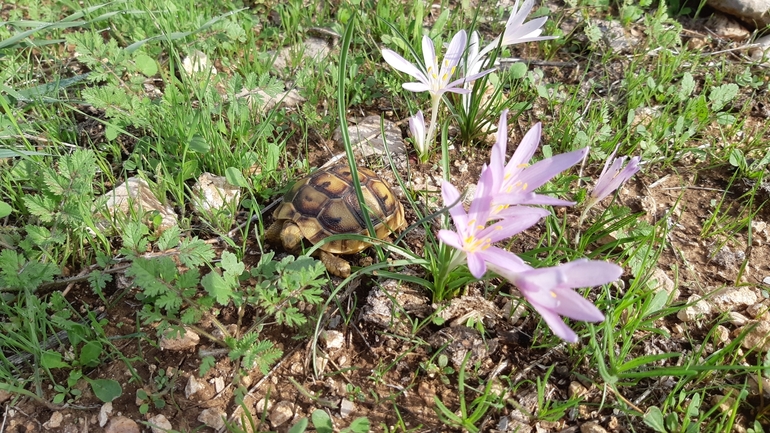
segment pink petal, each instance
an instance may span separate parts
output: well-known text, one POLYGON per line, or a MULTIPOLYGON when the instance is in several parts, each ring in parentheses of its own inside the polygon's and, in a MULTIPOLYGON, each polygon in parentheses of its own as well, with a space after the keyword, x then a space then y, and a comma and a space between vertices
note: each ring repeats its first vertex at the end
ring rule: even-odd
POLYGON ((451 206, 449 212, 459 232, 460 231, 464 234, 468 226, 468 216, 463 207, 459 191, 450 183, 446 181, 442 181, 442 197, 444 206, 451 206))
POLYGON ((583 259, 579 259, 560 266, 567 277, 565 283, 558 287, 569 288, 578 288, 599 286, 617 280, 622 274, 622 268, 612 263, 600 261, 594 261, 583 259))
POLYGON ((441 241, 450 246, 458 250, 463 250, 463 244, 461 239, 458 233, 450 230, 443 229, 438 232, 438 236, 441 241))
POLYGON ((542 126, 540 122, 538 122, 526 133, 513 155, 506 166, 506 174, 510 175, 528 165, 529 161, 532 159, 540 141, 542 126))
POLYGON ((486 263, 483 258, 480 254, 467 253, 467 262, 469 270, 474 277, 478 279, 482 278, 486 272, 486 263))
POLYGON ((517 255, 509 251, 493 246, 484 251, 484 256, 488 266, 496 273, 509 281, 513 281, 518 273, 525 272, 534 269, 528 265, 517 255))
POLYGON ((558 301, 558 306, 552 309, 555 313, 575 320, 595 322, 600 322, 604 320, 604 316, 600 310, 592 303, 583 297, 572 289, 554 290, 558 301))
POLYGON ((565 323, 561 317, 547 310, 542 309, 533 304, 533 306, 536 310, 538 312, 555 335, 565 341, 571 343, 575 343, 579 340, 577 334, 565 323))
POLYGON ((457 66, 465 50, 467 39, 467 35, 465 30, 461 30, 455 34, 450 43, 444 58, 445 62, 442 66, 441 71, 442 75, 445 73, 450 73, 453 68, 457 66))
POLYGON ((523 184, 526 191, 532 191, 540 187, 556 175, 569 168, 581 161, 588 151, 588 148, 583 148, 572 152, 557 155, 540 161, 524 169, 520 174, 518 180, 523 184))

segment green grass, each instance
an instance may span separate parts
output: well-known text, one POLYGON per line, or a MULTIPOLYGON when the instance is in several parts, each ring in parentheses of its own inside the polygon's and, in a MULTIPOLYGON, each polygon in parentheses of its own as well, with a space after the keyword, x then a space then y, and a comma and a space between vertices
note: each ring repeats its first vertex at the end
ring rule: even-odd
MULTIPOLYGON (((271 217, 263 209, 292 183, 331 156, 326 146, 343 118, 377 113, 397 122, 430 105, 429 97, 402 89, 406 77, 383 62, 380 49, 388 47, 410 59, 410 46, 421 60, 420 38, 429 34, 440 53, 458 30, 480 29, 485 42, 501 32, 509 11, 462 4, 433 10, 421 2, 359 1, 306 7, 302 2, 168 2, 164 4, 129 0, 113 2, 20 2, 0 18, 0 228, 0 389, 53 409, 112 400, 133 406, 133 390, 141 391, 144 413, 161 410, 173 401, 175 377, 142 374, 150 363, 143 351, 156 349, 159 335, 191 327, 228 355, 235 377, 272 374, 284 384, 289 382, 271 369, 286 353, 280 333, 311 344, 313 361, 327 357, 315 340, 332 315, 341 314, 347 327, 360 327, 359 310, 384 277, 396 278, 437 301, 461 293, 472 280, 464 268, 450 274, 445 268, 449 252, 437 243, 436 228, 445 222, 438 193, 419 191, 407 182, 420 168, 399 172, 410 228, 427 232, 419 254, 407 233, 392 244, 378 243, 371 267, 356 268, 352 279, 334 283, 310 254, 283 258, 261 240, 271 217), (179 215, 178 227, 157 234, 158 215, 138 213, 105 223, 104 194, 132 176, 148 180, 152 192, 179 215), (214 219, 193 213, 190 187, 203 171, 226 177, 243 193, 238 207, 214 219), (310 62, 303 58, 302 42, 319 34, 332 46, 329 54, 310 62), (264 97, 242 97, 255 88, 274 98, 294 89, 305 99, 296 106, 268 105, 264 97), (99 314, 125 314, 124 303, 132 304, 134 324, 110 324, 99 314), (210 63, 199 72, 185 72, 183 59, 201 52, 210 63), (118 381, 103 372, 118 363, 131 374, 118 381), (282 51, 287 53, 285 68, 271 66, 282 51)), ((367 417, 386 431, 409 431, 417 427, 403 401, 425 381, 439 381, 452 392, 436 397, 433 416, 419 419, 427 427, 482 431, 515 408, 535 421, 577 423, 581 407, 618 418, 629 430, 667 432, 728 431, 737 424, 757 433, 770 424, 766 404, 751 385, 768 374, 769 357, 760 350, 740 347, 746 332, 717 313, 686 324, 675 319, 690 294, 730 286, 760 287, 751 253, 756 223, 767 218, 768 123, 752 111, 753 101, 767 97, 768 85, 762 68, 725 53, 707 56, 687 48, 685 27, 699 11, 670 1, 669 8, 634 2, 572 1, 561 11, 534 10, 533 16, 550 15, 543 32, 561 39, 506 47, 498 56, 534 60, 497 71, 487 81, 498 86, 491 105, 478 105, 470 114, 442 108, 443 143, 435 145, 429 165, 438 177, 456 173, 450 159, 467 159, 476 172, 489 159, 483 121, 496 124, 502 108, 510 108, 510 151, 534 122, 543 121, 543 140, 534 160, 590 146, 587 162, 554 178, 539 191, 577 202, 575 209, 557 209, 540 225, 505 244, 537 269, 581 258, 614 261, 626 271, 621 282, 579 291, 607 315, 602 324, 570 323, 580 337, 578 345, 563 344, 529 306, 517 325, 527 336, 519 350, 530 366, 511 366, 491 377, 478 365, 449 366, 444 353, 426 343, 427 336, 446 325, 435 315, 416 317, 393 295, 395 317, 403 317, 408 334, 376 332, 401 346, 362 375, 356 366, 312 368, 319 375, 350 374, 348 393, 367 417), (605 160, 617 145, 620 155, 641 155, 646 165, 633 182, 639 198, 620 193, 593 208, 581 226, 575 223, 605 160), (631 52, 612 52, 594 24, 582 22, 565 32, 562 23, 587 17, 617 21, 641 33, 631 52), (722 246, 747 252, 733 281, 715 278, 707 264, 722 246), (660 187, 645 188, 667 174, 674 205, 646 216, 645 193, 665 200, 660 187), (687 294, 675 300, 650 277, 656 267, 668 271, 687 294), (694 260, 677 239, 688 220, 693 243, 708 245, 710 257, 694 260), (557 392, 564 382, 579 380, 589 391, 584 397, 557 392), (697 181, 709 181, 702 204, 688 196, 697 181), (726 343, 718 339, 719 325, 734 333, 726 343), (400 363, 414 362, 415 371, 403 372, 400 363), (531 406, 519 402, 526 395, 536 395, 531 406), (537 61, 561 62, 562 66, 540 66, 537 61), (698 218, 679 219, 687 211, 698 218)), ((489 275, 472 289, 493 300, 522 301, 504 280, 489 275)), ((195 374, 204 374, 221 359, 210 355, 198 360, 195 374)), ((231 409, 250 391, 235 379, 231 409)), ((474 324, 488 339, 498 331, 481 321, 474 324)), ((398 164, 385 158, 369 164, 397 170, 398 164)), ((320 432, 327 421, 315 413, 311 419, 320 432)), ((459 108, 459 98, 449 94, 444 101, 459 108)), ((321 389, 312 388, 314 399, 328 399, 321 389)), ((264 422, 263 413, 251 413, 252 422, 264 422)))

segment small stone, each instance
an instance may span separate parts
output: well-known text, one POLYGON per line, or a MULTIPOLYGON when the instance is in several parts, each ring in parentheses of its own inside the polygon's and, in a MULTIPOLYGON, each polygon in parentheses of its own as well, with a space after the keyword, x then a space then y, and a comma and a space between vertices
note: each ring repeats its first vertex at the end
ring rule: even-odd
POLYGON ((171 430, 172 430, 172 426, 169 420, 162 414, 159 414, 147 420, 149 424, 153 433, 166 433, 171 430))
POLYGON ((770 4, 765 0, 707 0, 707 4, 713 8, 728 14, 755 26, 760 29, 770 24, 770 4))
POLYGON ((742 347, 749 349, 757 349, 763 351, 770 350, 770 322, 766 321, 751 321, 742 328, 736 329, 733 334, 735 336, 739 335, 745 331, 747 326, 751 329, 749 331, 741 342, 742 347))
POLYGON ((185 57, 182 62, 182 69, 189 75, 194 75, 199 74, 205 77, 209 75, 216 75, 217 71, 216 67, 210 64, 209 60, 206 54, 198 50, 192 50, 189 56, 185 57))
POLYGON ((653 288, 654 291, 661 290, 665 290, 670 296, 673 292, 673 296, 670 297, 674 299, 678 299, 680 294, 674 282, 663 270, 659 268, 655 268, 648 280, 648 285, 653 288))
POLYGON ((49 420, 42 425, 47 430, 60 427, 63 420, 63 415, 60 411, 56 411, 52 413, 52 414, 49 420))
POLYGON ((225 421, 226 413, 220 409, 216 408, 210 408, 202 410, 197 419, 198 421, 215 430, 218 430, 225 427, 225 421))
POLYGON ((185 333, 181 335, 172 330, 163 335, 160 339, 159 344, 161 350, 180 351, 194 348, 200 341, 200 336, 189 328, 185 328, 185 333))
POLYGON ((718 394, 713 395, 711 400, 713 406, 718 406, 719 410, 724 413, 730 412, 732 407, 734 403, 734 398, 718 394))
POLYGON ((10 399, 10 398, 14 395, 4 390, 0 390, 0 403, 2 403, 10 399))
MULTIPOLYGON (((385 135, 384 141, 382 137, 381 116, 376 116, 368 116, 356 122, 350 122, 348 129, 351 144, 356 152, 365 157, 377 155, 384 156, 389 154, 394 155, 402 154, 406 153, 406 148, 400 127, 390 120, 382 119, 385 135)), ((337 143, 340 148, 343 148, 341 128, 338 127, 333 134, 333 140, 337 143)))
POLYGON ((99 427, 103 427, 108 423, 109 417, 113 411, 113 406, 112 402, 107 402, 102 405, 98 416, 99 427))
POLYGON ((190 375, 187 385, 185 387, 185 395, 187 399, 188 399, 193 395, 199 392, 200 390, 205 389, 205 384, 197 379, 192 375, 190 375))
MULTIPOLYGON (((108 214, 116 220, 131 218, 136 215, 150 215, 156 212, 161 218, 160 226, 155 227, 157 235, 171 227, 176 226, 178 222, 178 218, 172 207, 164 205, 154 194, 149 185, 145 180, 136 177, 132 177, 102 196, 107 198, 105 205, 108 214)), ((97 225, 100 229, 109 231, 116 224, 103 220, 100 215, 97 219, 97 225)))
POLYGON ((240 199, 240 188, 229 183, 225 177, 221 176, 217 176, 207 172, 203 172, 199 177, 196 183, 192 188, 192 204, 193 208, 198 214, 210 219, 220 216, 231 216, 233 220, 236 216, 230 211, 235 210, 240 199))
POLYGON ((766 276, 768 277, 763 278, 762 282, 766 285, 770 285, 770 276, 766 276))
POLYGON ((329 350, 339 349, 343 347, 344 343, 344 335, 341 331, 327 330, 322 335, 326 345, 326 349, 329 350))
POLYGON ((718 342, 722 344, 728 343, 730 339, 730 334, 729 330, 725 327, 721 325, 718 325, 715 330, 715 337, 718 342))
POLYGON ((224 390, 225 386, 224 378, 220 376, 215 378, 210 381, 214 386, 215 392, 218 393, 222 392, 224 390))
POLYGON ((727 316, 730 323, 735 326, 743 326, 747 323, 749 319, 745 316, 744 315, 737 312, 729 312, 727 316))
POLYGON ((690 322, 711 314, 711 304, 697 295, 693 295, 688 298, 687 302, 689 305, 677 313, 677 317, 684 322, 690 322))
POLYGON ((727 16, 715 12, 712 16, 707 25, 712 28, 715 34, 723 38, 738 41, 746 40, 750 36, 750 32, 735 20, 727 16))
POLYGON ((348 418, 355 410, 355 406, 353 402, 347 399, 343 399, 341 400, 340 409, 340 414, 341 418, 348 418))
POLYGON ((294 406, 292 402, 286 401, 281 401, 275 405, 269 417, 269 420, 273 428, 276 428, 290 420, 294 415, 294 406))
POLYGON ((111 419, 107 425, 105 429, 105 433, 141 433, 138 424, 134 421, 126 417, 122 416, 118 416, 111 419))
POLYGON ((752 318, 757 319, 767 320, 768 313, 768 309, 770 309, 770 305, 765 301, 761 302, 758 302, 752 305, 749 305, 746 309, 746 313, 750 315, 752 318))
POLYGON ((580 433, 607 433, 607 430, 603 428, 600 424, 594 421, 590 421, 585 423, 580 426, 580 433))
POLYGON ((257 412, 261 415, 265 410, 270 410, 272 407, 272 402, 267 400, 263 398, 256 403, 255 408, 257 412))
POLYGON ((569 386, 568 391, 570 398, 583 398, 587 396, 588 390, 580 383, 576 381, 572 381, 569 386))
POLYGON ((711 298, 711 302, 716 306, 719 311, 723 312, 733 310, 739 307, 743 307, 755 304, 758 300, 758 296, 753 288, 744 286, 739 288, 730 287, 722 290, 717 294, 711 298))

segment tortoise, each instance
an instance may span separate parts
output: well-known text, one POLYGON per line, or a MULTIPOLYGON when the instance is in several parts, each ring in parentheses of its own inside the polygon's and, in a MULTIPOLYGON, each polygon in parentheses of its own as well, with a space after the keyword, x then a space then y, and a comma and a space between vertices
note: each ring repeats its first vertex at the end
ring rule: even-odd
MULTIPOLYGON (((274 213, 274 222, 265 232, 266 239, 274 244, 280 242, 287 251, 298 252, 305 238, 313 245, 331 235, 346 233, 368 235, 365 223, 353 183, 353 179, 347 162, 343 161, 317 171, 300 180, 284 195, 282 203, 274 213)), ((364 198, 377 238, 382 239, 405 225, 404 209, 389 186, 368 168, 358 167, 357 171, 364 198)), ((358 239, 338 239, 321 244, 319 258, 331 274, 344 278, 350 275, 350 263, 334 254, 352 254, 364 250, 370 244, 358 239)))

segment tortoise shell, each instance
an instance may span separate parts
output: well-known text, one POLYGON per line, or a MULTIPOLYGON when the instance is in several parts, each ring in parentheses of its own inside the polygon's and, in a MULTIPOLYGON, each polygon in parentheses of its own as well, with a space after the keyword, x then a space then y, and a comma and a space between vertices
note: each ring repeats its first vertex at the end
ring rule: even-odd
MULTIPOLYGON (((326 168, 323 168, 300 180, 284 195, 283 202, 274 214, 275 220, 291 220, 295 222, 305 238, 314 244, 331 235, 347 233, 368 234, 347 162, 341 162, 326 168)), ((360 166, 357 171, 363 194, 377 237, 381 239, 405 224, 404 209, 390 188, 372 171, 360 166)), ((339 239, 322 244, 321 249, 334 254, 349 254, 359 252, 370 245, 365 242, 353 239, 339 239)))

